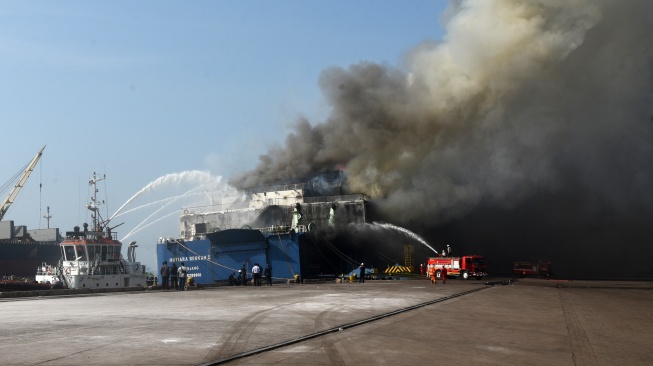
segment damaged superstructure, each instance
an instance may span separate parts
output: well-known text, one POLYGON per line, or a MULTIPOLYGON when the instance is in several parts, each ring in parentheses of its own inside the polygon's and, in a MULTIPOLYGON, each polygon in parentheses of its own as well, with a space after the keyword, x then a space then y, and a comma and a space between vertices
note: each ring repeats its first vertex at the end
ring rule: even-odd
POLYGON ((365 224, 368 198, 365 194, 343 194, 343 177, 340 171, 329 174, 323 174, 305 183, 261 187, 244 191, 225 191, 217 198, 211 200, 219 202, 206 206, 183 208, 180 220, 181 237, 187 240, 204 238, 206 234, 228 229, 255 229, 275 231, 286 229, 303 232, 321 229, 344 227, 350 224, 365 224))

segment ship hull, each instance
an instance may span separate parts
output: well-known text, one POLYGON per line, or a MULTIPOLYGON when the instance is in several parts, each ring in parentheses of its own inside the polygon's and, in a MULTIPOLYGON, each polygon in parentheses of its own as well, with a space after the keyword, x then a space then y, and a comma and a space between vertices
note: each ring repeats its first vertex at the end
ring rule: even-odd
POLYGON ((115 274, 113 275, 89 275, 69 276, 70 288, 75 289, 82 289, 86 288, 91 289, 119 288, 138 287, 146 287, 146 274, 115 274))
POLYGON ((206 235, 208 239, 182 242, 171 240, 157 243, 157 259, 159 263, 165 261, 170 265, 175 262, 178 267, 182 261, 189 270, 188 276, 193 277, 195 284, 205 284, 226 283, 231 274, 237 275, 244 264, 251 280, 251 266, 257 263, 263 268, 269 263, 272 268, 272 277, 275 282, 284 281, 291 279, 300 274, 299 245, 299 238, 302 234, 290 233, 279 233, 272 235, 265 235, 258 230, 238 229, 230 229, 206 235))
POLYGON ((0 242, 0 271, 2 271, 2 275, 13 275, 17 277, 24 277, 33 278, 36 269, 43 263, 51 263, 56 264, 61 257, 61 249, 57 243, 47 244, 38 243, 0 242))

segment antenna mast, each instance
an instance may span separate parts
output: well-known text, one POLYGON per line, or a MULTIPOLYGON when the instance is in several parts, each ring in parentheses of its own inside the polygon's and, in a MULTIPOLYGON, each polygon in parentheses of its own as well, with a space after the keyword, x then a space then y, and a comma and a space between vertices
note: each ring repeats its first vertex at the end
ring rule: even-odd
POLYGON ((49 230, 50 226, 50 220, 52 217, 52 215, 50 215, 50 209, 48 205, 47 208, 47 214, 43 216, 47 221, 47 227, 49 230))
POLYGON ((100 223, 99 210, 99 206, 104 203, 104 201, 100 202, 97 199, 97 193, 98 191, 97 186, 97 182, 104 180, 106 176, 99 177, 94 171, 93 176, 89 181, 89 185, 93 186, 93 195, 90 202, 85 205, 88 210, 92 211, 91 217, 92 219, 92 230, 97 232, 102 231, 100 223))

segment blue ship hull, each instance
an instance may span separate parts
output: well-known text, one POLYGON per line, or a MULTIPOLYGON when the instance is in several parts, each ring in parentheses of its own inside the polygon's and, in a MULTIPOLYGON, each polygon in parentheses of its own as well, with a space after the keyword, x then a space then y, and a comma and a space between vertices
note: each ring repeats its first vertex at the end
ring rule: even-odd
POLYGON ((196 284, 211 284, 227 282, 230 275, 238 272, 245 263, 250 278, 252 266, 257 263, 263 268, 269 263, 273 269, 272 276, 274 281, 283 281, 291 279, 300 274, 300 264, 299 239, 302 234, 292 233, 275 233, 263 234, 260 230, 242 229, 229 229, 205 235, 207 239, 190 241, 175 240, 167 239, 157 244, 157 261, 160 266, 163 261, 167 261, 168 265, 184 263, 189 270, 188 274, 193 277, 196 284))

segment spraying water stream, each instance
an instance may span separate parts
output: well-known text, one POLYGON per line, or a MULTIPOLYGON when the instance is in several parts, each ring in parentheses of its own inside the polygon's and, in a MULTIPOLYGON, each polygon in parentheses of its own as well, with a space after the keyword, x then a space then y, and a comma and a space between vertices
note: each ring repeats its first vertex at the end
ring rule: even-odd
POLYGON ((419 242, 427 247, 437 254, 439 254, 437 250, 432 247, 423 239, 418 235, 407 229, 392 224, 386 223, 382 223, 374 222, 370 224, 369 223, 363 224, 373 230, 384 229, 388 229, 398 231, 415 240, 419 242))
POLYGON ((221 180, 221 176, 215 177, 207 172, 193 170, 195 171, 186 171, 179 173, 172 173, 158 178, 148 184, 125 202, 109 219, 110 220, 117 215, 129 204, 144 193, 151 191, 158 187, 173 184, 178 184, 182 182, 195 182, 202 185, 207 184, 218 184, 221 180))
POLYGON ((179 220, 173 221, 174 216, 178 217, 180 208, 184 206, 197 206, 205 204, 204 200, 197 202, 197 196, 207 195, 211 199, 211 194, 218 193, 224 190, 227 184, 222 182, 222 176, 213 176, 209 172, 199 171, 185 171, 178 173, 171 173, 158 178, 146 185, 131 197, 110 216, 109 220, 122 216, 130 216, 126 221, 137 222, 120 241, 124 241, 128 238, 140 242, 143 249, 140 253, 145 257, 144 261, 151 269, 156 260, 155 242, 159 236, 173 236, 179 234, 179 220), (146 195, 149 202, 141 203, 146 195), (193 198, 193 202, 189 202, 188 198, 193 198), (141 201, 136 205, 137 199, 141 201))

